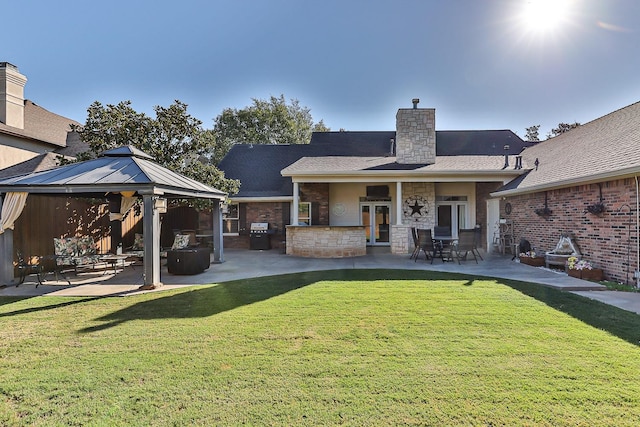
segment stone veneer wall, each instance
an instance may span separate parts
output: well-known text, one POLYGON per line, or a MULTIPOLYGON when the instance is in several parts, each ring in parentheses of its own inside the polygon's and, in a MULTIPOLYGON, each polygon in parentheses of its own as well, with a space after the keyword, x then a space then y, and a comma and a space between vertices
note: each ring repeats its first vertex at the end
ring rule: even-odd
POLYGON ((341 226, 337 227, 319 226, 288 226, 286 229, 287 239, 286 254, 291 255, 304 257, 323 258, 339 258, 361 256, 366 255, 366 236, 363 226, 341 226))
POLYGON ((403 254, 410 253, 413 249, 413 243, 410 231, 412 227, 427 229, 434 229, 436 215, 435 204, 435 184, 428 182, 407 182, 402 184, 402 202, 413 196, 421 196, 428 202, 428 211, 426 215, 412 218, 406 217, 403 212, 402 226, 396 225, 392 226, 391 252, 397 254, 403 254))
POLYGON ((500 217, 513 220, 516 243, 522 238, 526 238, 538 252, 545 252, 554 249, 562 233, 568 233, 572 235, 584 258, 594 263, 598 268, 602 268, 607 278, 614 281, 634 283, 633 274, 639 267, 636 261, 636 252, 638 245, 638 225, 636 221, 636 188, 634 179, 622 179, 601 183, 603 200, 606 210, 603 214, 595 215, 587 212, 587 206, 598 203, 600 199, 600 190, 597 184, 583 185, 560 189, 547 192, 547 204, 552 213, 547 219, 538 215, 533 211, 545 207, 545 192, 510 197, 500 202, 500 217), (511 215, 505 213, 504 206, 508 202, 512 205, 511 215))
POLYGON ((403 164, 435 164, 436 150, 435 121, 435 109, 429 109, 399 109, 396 116, 396 152, 397 162, 403 164))

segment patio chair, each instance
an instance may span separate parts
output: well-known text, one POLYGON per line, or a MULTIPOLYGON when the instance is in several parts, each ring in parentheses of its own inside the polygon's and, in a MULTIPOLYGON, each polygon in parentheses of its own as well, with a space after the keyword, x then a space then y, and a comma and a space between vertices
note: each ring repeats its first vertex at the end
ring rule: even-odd
POLYGON ((433 260, 436 256, 439 249, 436 245, 432 237, 431 230, 429 229, 417 229, 418 246, 416 255, 415 256, 415 260, 416 262, 420 252, 421 251, 425 253, 426 260, 431 259, 431 263, 433 264, 433 260))
POLYGON ((416 258, 419 253, 420 249, 418 242, 417 229, 414 227, 411 228, 412 239, 414 244, 414 248, 412 253, 410 257, 410 259, 412 259, 416 258))
POLYGON ((469 254, 473 255, 475 261, 478 262, 475 252, 477 250, 475 242, 476 241, 475 236, 476 235, 475 230, 471 229, 463 229, 459 230, 457 243, 451 246, 451 252, 452 258, 458 259, 457 260, 460 265, 461 259, 466 259, 469 254))

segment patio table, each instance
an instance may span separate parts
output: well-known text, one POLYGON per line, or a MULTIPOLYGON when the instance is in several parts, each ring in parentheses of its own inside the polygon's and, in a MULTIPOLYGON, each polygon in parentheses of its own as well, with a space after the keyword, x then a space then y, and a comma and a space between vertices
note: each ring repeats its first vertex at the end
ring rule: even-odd
POLYGON ((125 261, 131 256, 126 254, 108 254, 100 256, 100 260, 112 266, 115 274, 117 274, 117 268, 119 261, 124 271, 125 265, 126 267, 125 261))

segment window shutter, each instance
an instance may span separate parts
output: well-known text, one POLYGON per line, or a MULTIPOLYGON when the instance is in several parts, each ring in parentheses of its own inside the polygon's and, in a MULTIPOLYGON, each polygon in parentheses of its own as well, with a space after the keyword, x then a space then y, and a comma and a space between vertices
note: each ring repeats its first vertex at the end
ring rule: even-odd
POLYGON ((311 203, 311 225, 320 225, 320 203, 311 203))
POLYGON ((282 220, 283 228, 282 232, 284 233, 285 232, 285 228, 286 226, 291 224, 291 218, 290 203, 288 202, 283 202, 282 205, 282 220))
POLYGON ((246 210, 247 208, 246 203, 239 203, 238 206, 238 213, 239 229, 238 231, 239 235, 248 235, 250 230, 248 229, 246 221, 246 210))

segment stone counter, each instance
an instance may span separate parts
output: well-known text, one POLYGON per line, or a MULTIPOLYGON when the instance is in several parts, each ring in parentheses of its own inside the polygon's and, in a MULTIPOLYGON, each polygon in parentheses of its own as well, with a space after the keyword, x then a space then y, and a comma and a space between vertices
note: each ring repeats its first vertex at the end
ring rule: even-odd
POLYGON ((360 256, 366 255, 366 239, 364 226, 286 226, 286 254, 303 257, 322 258, 340 258, 360 256))

